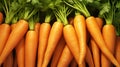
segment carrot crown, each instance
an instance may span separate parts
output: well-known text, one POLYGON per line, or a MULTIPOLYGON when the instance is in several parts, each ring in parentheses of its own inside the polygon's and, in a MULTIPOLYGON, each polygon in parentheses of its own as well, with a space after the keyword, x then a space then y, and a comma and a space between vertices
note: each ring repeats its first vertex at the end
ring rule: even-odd
POLYGON ((114 18, 115 12, 114 2, 112 3, 111 4, 109 0, 108 1, 102 4, 101 7, 99 14, 99 16, 105 19, 107 25, 108 24, 112 24, 114 18))
POLYGON ((71 9, 67 6, 64 4, 63 5, 56 7, 57 8, 53 10, 54 13, 58 21, 59 19, 62 23, 63 22, 64 25, 67 25, 68 23, 67 17, 72 11, 72 9, 71 9))
POLYGON ((86 7, 84 2, 81 0, 69 0, 71 1, 68 0, 63 1, 69 6, 75 9, 87 17, 91 16, 90 15, 90 14, 86 7))
POLYGON ((1 5, 5 13, 6 18, 5 16, 5 23, 10 24, 11 21, 15 15, 16 14, 21 10, 24 5, 20 5, 16 0, 10 1, 12 0, 9 1, 5 0, 1 0, 0 5, 0 7, 1 5))
POLYGON ((49 23, 54 17, 52 12, 53 11, 49 9, 49 11, 47 11, 45 18, 45 22, 49 23))

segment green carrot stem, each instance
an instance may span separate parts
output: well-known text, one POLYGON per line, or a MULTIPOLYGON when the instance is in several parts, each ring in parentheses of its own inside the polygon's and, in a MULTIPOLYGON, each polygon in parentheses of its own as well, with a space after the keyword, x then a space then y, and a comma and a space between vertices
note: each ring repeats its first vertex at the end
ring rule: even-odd
POLYGON ((33 21, 33 17, 29 19, 29 30, 34 30, 35 28, 35 22, 33 21))

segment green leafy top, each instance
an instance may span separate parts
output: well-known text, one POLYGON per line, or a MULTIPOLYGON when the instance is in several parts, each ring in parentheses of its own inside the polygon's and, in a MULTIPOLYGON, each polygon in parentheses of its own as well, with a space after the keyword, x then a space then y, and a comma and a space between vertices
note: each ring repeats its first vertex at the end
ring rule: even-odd
POLYGON ((0 5, 0 7, 1 5, 5 13, 6 18, 5 16, 5 23, 11 24, 10 23, 15 14, 17 14, 19 11, 23 6, 19 4, 17 0, 8 0, 10 1, 5 0, 1 0, 0 5))
POLYGON ((65 0, 64 2, 71 7, 75 9, 87 17, 91 16, 90 15, 90 14, 87 9, 85 4, 89 1, 92 2, 90 0, 86 1, 80 0, 65 0))
POLYGON ((108 24, 112 24, 114 17, 115 13, 115 9, 113 1, 112 3, 108 0, 107 2, 103 3, 102 4, 100 8, 99 16, 105 19, 107 25, 108 24))
POLYGON ((64 25, 67 25, 68 24, 67 17, 72 11, 72 9, 64 4, 60 5, 62 6, 57 6, 56 9, 53 10, 54 13, 58 21, 60 21, 64 23, 64 25))
POLYGON ((115 8, 116 6, 115 14, 113 22, 115 22, 113 24, 116 28, 117 36, 120 36, 120 1, 116 1, 115 8))

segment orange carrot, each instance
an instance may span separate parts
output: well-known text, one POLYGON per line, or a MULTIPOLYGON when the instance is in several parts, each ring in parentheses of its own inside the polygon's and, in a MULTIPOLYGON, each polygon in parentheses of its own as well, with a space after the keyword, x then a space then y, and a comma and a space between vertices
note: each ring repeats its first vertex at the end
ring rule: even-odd
POLYGON ((89 67, 95 67, 94 64, 92 55, 90 50, 88 46, 87 47, 87 52, 86 56, 85 61, 88 63, 89 67))
POLYGON ((40 24, 38 21, 35 25, 35 30, 37 33, 37 34, 39 38, 39 34, 40 24))
POLYGON ((57 67, 68 67, 73 58, 73 56, 68 47, 67 46, 66 44, 61 55, 60 59, 59 59, 57 67))
MULTIPOLYGON (((18 67, 24 67, 24 62, 25 64, 24 60, 25 61, 24 55, 25 51, 25 47, 24 44, 25 46, 24 38, 24 36, 20 41, 15 48, 16 54, 16 59, 15 57, 18 67)), ((12 30, 16 28, 16 24, 18 23, 13 23, 11 26, 11 28, 12 30)))
POLYGON ((91 38, 90 43, 91 48, 93 56, 94 63, 95 67, 100 67, 100 52, 99 48, 96 43, 93 39, 94 38, 91 38))
POLYGON ((100 29, 102 29, 103 23, 103 19, 99 17, 97 17, 95 18, 98 25, 100 29))
POLYGON ((25 51, 25 41, 24 36, 17 45, 15 49, 16 49, 16 55, 18 67, 26 67, 24 66, 25 64, 24 65, 25 61, 24 63, 25 59, 25 53, 24 55, 25 51))
POLYGON ((68 46, 68 48, 69 48, 77 63, 79 64, 79 49, 78 45, 79 47, 78 43, 79 45, 78 41, 75 30, 74 30, 73 26, 68 24, 69 25, 64 26, 63 30, 63 34, 66 42, 68 46))
POLYGON ((16 28, 11 32, 9 37, 7 41, 3 51, 0 57, 0 66, 2 64, 11 51, 15 48, 18 43, 23 37, 24 36, 28 29, 28 23, 24 20, 19 20, 16 25, 16 28))
POLYGON ((16 23, 12 23, 14 24, 11 24, 11 30, 15 29, 16 23))
POLYGON ((78 38, 79 46, 79 53, 80 51, 79 55, 80 53, 79 58, 79 64, 82 64, 84 62, 86 54, 87 49, 86 48, 86 42, 87 44, 86 39, 87 41, 86 36, 86 26, 85 17, 82 15, 79 14, 75 16, 74 21, 74 27, 78 38))
POLYGON ((25 44, 25 67, 35 67, 36 59, 37 47, 37 42, 38 44, 37 40, 38 41, 37 39, 37 35, 36 31, 32 30, 29 30, 26 35, 25 44))
MULTIPOLYGON (((90 44, 92 51, 94 63, 95 67, 100 67, 100 50, 93 38, 91 36, 90 44)), ((101 18, 97 17, 95 18, 100 30, 102 29, 103 21, 101 18)))
POLYGON ((48 42, 46 50, 44 57, 44 59, 42 67, 47 67, 47 66, 49 62, 56 47, 58 42, 60 39, 62 35, 63 25, 62 23, 57 21, 58 22, 54 22, 54 24, 53 24, 49 35, 48 42))
POLYGON ((59 59, 61 55, 65 45, 65 41, 63 37, 61 37, 60 41, 59 41, 53 54, 53 57, 51 63, 51 67, 56 67, 58 63, 59 59))
POLYGON ((3 50, 7 40, 10 34, 11 30, 10 25, 6 24, 1 24, 0 27, 0 56, 3 50))
POLYGON ((13 52, 11 52, 8 56, 3 63, 3 67, 13 67, 13 52))
POLYGON ((104 40, 102 36, 102 34, 99 28, 99 27, 96 22, 95 18, 92 16, 90 18, 89 16, 86 20, 87 28, 90 34, 93 38, 102 52, 113 64, 119 67, 120 65, 119 64, 113 55, 109 50, 106 45, 104 40))
POLYGON ((49 34, 51 29, 51 25, 48 23, 42 23, 40 27, 39 34, 39 40, 38 53, 38 58, 37 67, 41 67, 43 62, 45 52, 47 45, 49 34))
POLYGON ((0 25, 3 21, 3 14, 4 13, 0 12, 0 25))
POLYGON ((74 58, 73 58, 69 66, 72 67, 77 67, 77 63, 74 58))
MULTIPOLYGON (((106 24, 105 26, 104 24, 102 31, 103 37, 107 47, 111 52, 113 55, 114 55, 115 50, 114 52, 115 48, 116 34, 115 27, 111 24, 106 24)), ((108 59, 102 52, 101 57, 101 66, 104 67, 112 67, 113 66, 110 60, 108 60, 108 59)))
POLYGON ((115 56, 117 60, 119 63, 120 65, 120 37, 118 36, 116 40, 116 44, 115 51, 115 56))

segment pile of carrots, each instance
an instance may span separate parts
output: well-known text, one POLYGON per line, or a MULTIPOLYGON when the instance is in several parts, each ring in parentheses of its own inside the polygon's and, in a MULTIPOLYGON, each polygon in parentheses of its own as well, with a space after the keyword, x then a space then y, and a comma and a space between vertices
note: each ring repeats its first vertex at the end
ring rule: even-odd
POLYGON ((114 0, 104 0, 106 1, 98 0, 89 1, 75 0, 44 0, 46 1, 38 0, 1 0, 0 3, 0 67, 120 67, 120 21, 118 18, 120 14, 120 1, 114 0))

